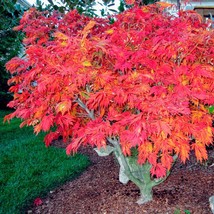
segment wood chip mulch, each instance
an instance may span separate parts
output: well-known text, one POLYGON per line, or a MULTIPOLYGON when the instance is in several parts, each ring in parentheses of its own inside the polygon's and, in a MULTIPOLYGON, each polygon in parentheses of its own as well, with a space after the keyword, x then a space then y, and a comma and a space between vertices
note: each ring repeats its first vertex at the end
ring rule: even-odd
MULTIPOLYGON (((193 155, 188 162, 184 165, 177 161, 173 169, 171 174, 165 182, 154 188, 153 195, 153 201, 143 205, 138 205, 136 202, 139 196, 139 190, 134 184, 130 182, 126 185, 121 184, 118 179, 119 168, 113 156, 104 157, 100 157, 89 147, 80 149, 80 152, 89 156, 92 163, 85 172, 82 173, 79 177, 72 181, 68 182, 48 193, 46 198, 42 198, 43 204, 39 206, 35 206, 33 205, 26 210, 26 213, 45 214, 184 214, 188 213, 195 214, 212 214, 209 205, 209 197, 214 195, 214 166, 212 166, 214 158, 214 151, 213 147, 209 150, 210 158, 207 166, 196 163, 193 155)), ((61 145, 56 143, 55 142, 55 146, 61 145)))

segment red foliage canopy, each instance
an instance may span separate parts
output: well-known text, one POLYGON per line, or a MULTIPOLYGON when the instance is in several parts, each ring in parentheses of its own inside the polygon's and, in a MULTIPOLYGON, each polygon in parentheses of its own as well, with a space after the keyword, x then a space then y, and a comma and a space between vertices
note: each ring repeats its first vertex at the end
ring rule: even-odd
POLYGON ((198 160, 207 159, 206 146, 212 143, 213 137, 212 117, 206 107, 214 103, 214 30, 208 30, 206 25, 202 23, 199 16, 192 12, 181 12, 179 18, 174 18, 164 12, 163 5, 156 4, 140 8, 135 7, 116 16, 114 24, 109 24, 108 19, 89 18, 72 11, 64 15, 57 13, 39 12, 32 8, 26 12, 16 30, 21 30, 27 34, 23 42, 26 48, 26 56, 22 59, 16 57, 6 64, 13 77, 9 80, 10 92, 14 93, 14 100, 9 103, 9 107, 15 108, 15 112, 7 116, 6 121, 16 116, 23 119, 21 126, 32 125, 36 134, 42 131, 48 132, 45 138, 45 142, 47 146, 61 135, 65 141, 71 141, 67 149, 67 153, 76 152, 81 145, 89 144, 99 148, 105 146, 107 137, 116 137, 120 142, 124 155, 132 155, 131 148, 138 148, 138 160, 141 165, 148 160, 152 165, 151 173, 161 177, 170 169, 173 160, 172 155, 177 154, 184 163, 189 156, 190 150, 194 150, 198 160))

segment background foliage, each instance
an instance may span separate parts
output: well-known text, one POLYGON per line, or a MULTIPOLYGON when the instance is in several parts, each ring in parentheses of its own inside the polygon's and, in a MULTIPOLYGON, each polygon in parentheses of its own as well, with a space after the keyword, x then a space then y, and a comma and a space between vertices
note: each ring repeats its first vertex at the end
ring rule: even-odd
POLYGON ((1 43, 0 48, 0 108, 2 108, 6 107, 6 103, 11 99, 11 96, 7 93, 8 89, 7 81, 10 76, 9 75, 5 68, 5 63, 9 60, 15 56, 19 55, 21 52, 21 47, 22 47, 21 43, 23 36, 22 32, 13 31, 13 27, 14 27, 19 24, 19 21, 24 11, 24 9, 18 4, 16 4, 16 0, 0 0, 0 39, 1 43))
MULTIPOLYGON (((89 16, 96 16, 98 15, 105 16, 109 15, 113 13, 118 13, 122 12, 128 8, 132 7, 134 5, 132 4, 128 4, 129 1, 124 0, 120 0, 120 4, 118 8, 115 7, 116 0, 104 0, 97 2, 99 1, 93 0, 61 0, 57 1, 60 4, 56 4, 56 1, 53 0, 48 0, 49 4, 46 6, 43 4, 41 0, 37 0, 37 9, 42 10, 57 10, 63 13, 65 13, 65 11, 68 11, 76 9, 81 14, 83 14, 89 16), (97 11, 97 8, 93 6, 95 6, 96 2, 101 7, 100 11, 97 11)), ((140 5, 144 5, 151 4, 158 1, 159 0, 139 0, 135 2, 140 5)))

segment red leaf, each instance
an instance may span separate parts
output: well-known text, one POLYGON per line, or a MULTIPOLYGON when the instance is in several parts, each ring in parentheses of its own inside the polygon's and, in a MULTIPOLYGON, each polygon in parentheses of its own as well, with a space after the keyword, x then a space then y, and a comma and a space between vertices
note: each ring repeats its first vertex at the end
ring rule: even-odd
POLYGON ((36 198, 34 201, 34 205, 37 206, 39 206, 43 204, 43 200, 42 202, 41 198, 36 198))
POLYGON ((49 146, 53 140, 59 139, 57 138, 60 136, 59 132, 51 132, 45 136, 44 141, 47 147, 48 146, 49 146))
POLYGON ((42 119, 41 123, 41 127, 43 131, 49 131, 51 126, 53 125, 54 115, 51 114, 51 115, 44 116, 42 119))
POLYGON ((151 173, 154 177, 154 175, 158 178, 164 177, 166 174, 166 168, 164 167, 159 163, 156 164, 158 165, 153 166, 151 169, 151 173))
POLYGON ((167 154, 163 154, 161 158, 161 164, 166 168, 168 169, 166 170, 170 170, 173 160, 172 156, 167 154))
POLYGON ((73 140, 66 148, 66 154, 69 155, 72 153, 76 153, 81 144, 83 140, 81 138, 77 138, 73 140))

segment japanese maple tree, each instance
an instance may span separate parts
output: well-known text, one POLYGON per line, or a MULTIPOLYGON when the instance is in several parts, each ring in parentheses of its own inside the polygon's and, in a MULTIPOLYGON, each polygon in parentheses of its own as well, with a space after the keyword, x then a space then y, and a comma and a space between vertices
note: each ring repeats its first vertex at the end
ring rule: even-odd
POLYGON ((67 154, 75 153, 80 146, 89 144, 96 150, 99 155, 107 155, 113 152, 117 158, 120 165, 120 173, 119 178, 122 183, 126 183, 130 180, 140 188, 141 196, 138 203, 144 203, 152 199, 152 188, 165 180, 169 174, 172 166, 177 157, 184 163, 189 158, 190 150, 194 151, 198 161, 207 160, 206 146, 212 144, 213 138, 212 116, 208 111, 208 107, 214 103, 214 32, 202 23, 201 17, 194 12, 181 11, 178 18, 172 17, 165 11, 166 3, 158 3, 153 5, 141 7, 136 6, 114 17, 115 22, 110 25, 108 19, 91 18, 80 15, 74 10, 66 14, 42 12, 31 9, 25 13, 19 25, 15 30, 21 30, 27 35, 23 42, 26 49, 26 55, 23 59, 16 57, 7 63, 7 68, 13 76, 8 82, 11 86, 10 90, 14 95, 14 99, 7 105, 16 111, 5 117, 5 121, 17 117, 24 119, 20 126, 33 126, 36 134, 41 131, 48 132, 44 140, 48 147, 54 139, 62 137, 64 142, 70 142, 67 148, 67 154))

